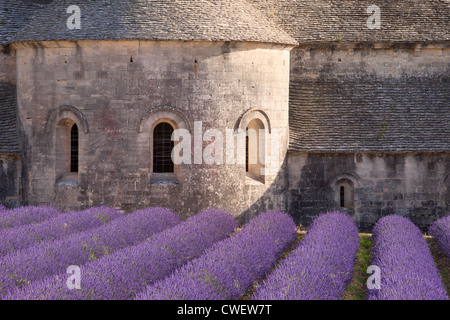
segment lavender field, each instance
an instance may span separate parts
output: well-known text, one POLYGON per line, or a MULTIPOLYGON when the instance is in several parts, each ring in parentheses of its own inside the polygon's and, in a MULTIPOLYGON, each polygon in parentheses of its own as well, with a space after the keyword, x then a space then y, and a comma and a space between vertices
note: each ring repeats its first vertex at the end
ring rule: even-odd
POLYGON ((308 228, 297 226, 288 214, 276 211, 261 212, 242 226, 228 213, 213 209, 202 212, 182 221, 176 212, 162 208, 151 208, 126 214, 110 207, 101 207, 80 211, 65 212, 49 207, 24 207, 10 210, 0 207, 0 300, 7 300, 350 300, 449 300, 450 232, 449 216, 435 222, 425 237, 412 222, 404 217, 393 215, 381 218, 373 228, 373 234, 361 234, 352 218, 343 212, 327 212, 318 216, 308 228), (79 274, 67 273, 67 267, 78 267, 79 274), (378 268, 380 277, 374 278, 374 267, 378 268))

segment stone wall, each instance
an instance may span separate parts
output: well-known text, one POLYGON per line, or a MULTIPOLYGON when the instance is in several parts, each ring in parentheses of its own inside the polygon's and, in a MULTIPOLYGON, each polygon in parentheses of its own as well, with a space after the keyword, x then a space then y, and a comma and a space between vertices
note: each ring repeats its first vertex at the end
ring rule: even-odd
POLYGON ((20 206, 21 202, 21 191, 20 187, 21 177, 21 164, 20 157, 8 156, 4 155, 0 155, 0 204, 1 204, 8 208, 16 207, 20 206))
POLYGON ((209 207, 223 209, 245 221, 261 211, 272 209, 286 210, 300 223, 308 225, 317 214, 340 207, 339 187, 351 188, 351 207, 347 208, 363 231, 369 231, 379 217, 393 213, 408 216, 425 231, 433 221, 449 212, 450 190, 450 161, 446 126, 439 127, 448 115, 448 66, 449 48, 446 44, 414 45, 365 44, 301 45, 288 54, 291 48, 277 45, 221 42, 78 41, 15 44, 19 71, 17 77, 19 118, 24 149, 24 204, 54 204, 66 209, 78 209, 98 205, 110 205, 126 211, 152 206, 166 206, 186 217, 209 207), (253 118, 279 133, 279 157, 273 174, 259 179, 246 175, 244 165, 208 165, 204 163, 177 166, 173 177, 160 180, 152 171, 152 130, 159 119, 169 120, 194 134, 197 121, 202 121, 202 131, 213 128, 222 131, 245 126, 253 118), (64 175, 58 162, 58 129, 65 118, 71 118, 80 128, 80 170, 74 179, 64 175), (365 100, 364 89, 376 92, 372 101, 365 100), (356 86, 361 86, 360 90, 346 92, 356 86), (438 118, 432 109, 443 113, 438 118), (289 138, 290 150, 286 159, 289 138), (342 110, 335 113, 336 105, 342 110))
POLYGON ((267 209, 285 209, 286 173, 284 167, 288 138, 289 46, 254 43, 151 41, 81 41, 77 42, 49 42, 16 44, 18 71, 17 79, 19 119, 23 128, 24 142, 24 160, 28 174, 24 181, 24 198, 27 204, 51 203, 70 210, 99 205, 108 205, 128 211, 151 206, 163 206, 171 208, 186 217, 206 208, 215 207, 246 218, 267 209), (220 165, 194 164, 176 166, 175 184, 168 181, 153 181, 156 176, 152 172, 152 130, 159 118, 171 121, 193 133, 197 121, 202 121, 203 130, 218 129, 225 135, 225 130, 243 126, 255 116, 274 131, 279 130, 279 157, 272 174, 259 181, 246 177, 245 165, 227 164, 220 165), (80 164, 78 176, 73 180, 58 173, 57 156, 57 131, 64 117, 76 122, 80 131, 80 164))
POLYGON ((442 43, 419 44, 397 43, 337 43, 331 44, 327 43, 311 45, 303 44, 291 51, 291 74, 293 79, 310 78, 351 78, 357 76, 393 78, 408 77, 426 77, 440 75, 448 75, 450 51, 450 43, 442 43))
POLYGON ((449 47, 448 43, 426 44, 379 44, 375 43, 357 44, 341 43, 325 44, 303 44, 291 51, 290 116, 290 151, 288 159, 289 183, 289 211, 298 222, 308 225, 318 213, 340 207, 339 198, 340 184, 353 184, 354 207, 350 210, 362 230, 369 231, 378 218, 393 213, 407 216, 424 230, 436 219, 449 213, 448 175, 450 171, 449 143, 450 99, 449 47))
POLYGON ((450 213, 450 160, 449 153, 376 154, 372 153, 333 154, 317 153, 290 153, 288 164, 289 172, 289 212, 293 215, 297 222, 308 225, 316 215, 331 210, 340 209, 340 203, 336 200, 339 196, 339 181, 348 180, 353 183, 354 209, 351 213, 361 230, 370 231, 374 223, 381 217, 392 214, 398 214, 408 217, 425 231, 435 220, 450 213))

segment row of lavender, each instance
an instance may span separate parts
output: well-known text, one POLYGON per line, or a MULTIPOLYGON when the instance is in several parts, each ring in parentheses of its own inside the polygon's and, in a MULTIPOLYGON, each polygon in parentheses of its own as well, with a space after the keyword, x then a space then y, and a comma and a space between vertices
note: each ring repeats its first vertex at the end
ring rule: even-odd
MULTIPOLYGON (((367 300, 449 300, 440 275, 427 243, 420 230, 407 218, 395 215, 382 217, 373 228, 373 234, 374 246, 372 250, 372 264, 380 269, 380 282, 378 288, 368 289, 367 300)), ((436 222, 430 229, 430 233, 435 236, 443 252, 448 254, 450 246, 449 236, 450 230, 449 217, 436 222)))
POLYGON ((38 223, 57 216, 63 212, 55 208, 43 206, 44 207, 37 207, 33 206, 10 209, 0 206, 0 231, 7 229, 14 228, 22 225, 33 224, 38 223))
MULTIPOLYGON (((345 287, 338 287, 349 282, 353 264, 349 262, 354 258, 345 255, 353 251, 344 249, 352 247, 356 250, 357 244, 356 239, 351 239, 353 226, 344 220, 337 218, 333 221, 332 228, 327 231, 321 220, 325 215, 315 220, 303 242, 304 247, 308 242, 312 242, 312 248, 301 250, 302 246, 295 250, 265 282, 252 298, 260 299, 339 299, 345 287), (317 270, 316 265, 322 265, 323 273, 315 273, 310 270, 317 270), (346 239, 332 234, 340 232, 350 236, 346 239), (314 232, 315 228, 321 224, 318 232, 314 232), (312 237, 317 237, 316 241, 312 241, 312 237), (336 268, 335 264, 339 264, 341 268, 336 268), (327 236, 331 241, 324 241, 327 236), (332 259, 326 259, 335 255, 332 259)), ((418 228, 407 218, 395 215, 391 215, 380 219, 373 230, 373 237, 374 243, 372 265, 380 268, 381 282, 380 288, 368 290, 367 300, 448 300, 449 298, 426 241, 418 228)), ((450 215, 437 221, 430 227, 429 232, 437 242, 438 246, 445 255, 450 258, 450 215)))
MULTIPOLYGON (((295 226, 291 218, 280 212, 263 213, 248 223, 236 234, 228 238, 237 224, 228 214, 210 209, 178 225, 175 217, 172 221, 175 226, 166 225, 138 239, 131 231, 131 240, 114 245, 106 236, 98 243, 87 245, 78 239, 80 233, 73 236, 74 251, 84 252, 66 260, 62 255, 65 247, 60 243, 55 250, 21 250, 14 259, 0 259, 0 267, 5 260, 9 272, 0 274, 0 291, 6 299, 131 299, 137 295, 136 299, 238 299, 252 287, 257 280, 267 276, 266 280, 257 286, 252 299, 339 299, 352 277, 353 265, 358 247, 358 230, 352 219, 346 215, 338 212, 324 214, 316 218, 299 246, 271 272, 282 251, 292 244, 295 237, 295 226), (82 265, 83 285, 81 290, 69 290, 66 285, 67 274, 62 269, 70 261, 82 265), (37 255, 28 255, 34 251, 41 255, 50 256, 59 250, 61 255, 45 261, 32 275, 20 267, 24 261, 36 261, 37 255), (52 269, 51 264, 57 261, 63 261, 58 267, 52 269)), ((382 281, 383 290, 370 290, 368 299, 447 299, 446 294, 431 257, 424 247, 420 231, 406 218, 392 216, 381 219, 374 230, 375 247, 373 263, 380 266, 383 274, 382 281), (419 262, 405 269, 409 274, 390 272, 404 266, 405 261, 413 261, 414 253, 419 256, 414 258, 419 262), (405 235, 399 240, 392 235, 405 235), (401 254, 412 251, 411 257, 401 254), (408 247, 408 243, 414 243, 413 248, 408 247), (408 288, 415 283, 415 289, 408 288)), ((442 250, 448 249, 449 220, 441 219, 430 229, 442 250)), ((97 239, 99 234, 88 230, 86 239, 97 239)), ((120 228, 112 229, 104 235, 120 234, 120 228)), ((158 209, 163 216, 176 217, 173 213, 158 209)), ((54 218, 39 224, 48 226, 54 218)), ((106 214, 104 230, 108 230, 106 214)), ((135 222, 149 217, 140 216, 135 222)))
POLYGON ((188 263, 168 277, 146 288, 136 299, 141 300, 159 300, 163 299, 178 300, 220 300, 239 299, 249 290, 255 281, 265 276, 274 266, 276 261, 281 254, 296 238, 295 224, 290 216, 280 212, 266 212, 251 220, 234 236, 218 243, 208 250, 200 257, 188 263))
POLYGON ((231 235, 238 226, 232 216, 217 210, 208 210, 192 217, 183 222, 147 238, 139 244, 131 245, 99 259, 83 264, 84 260, 72 260, 72 263, 81 265, 82 283, 80 290, 70 290, 66 284, 67 274, 63 271, 33 282, 25 287, 14 286, 1 299, 20 299, 33 300, 38 299, 61 300, 78 300, 83 299, 118 300, 132 299, 146 285, 166 276, 190 260, 200 256, 206 249, 215 243, 231 235))
POLYGON ((436 221, 429 229, 430 234, 436 241, 441 251, 450 259, 450 215, 436 221))
POLYGON ((41 218, 38 220, 10 228, 5 228, 0 231, 0 257, 12 252, 34 245, 42 241, 59 239, 75 233, 84 231, 101 226, 117 218, 124 216, 120 211, 105 207, 97 207, 81 211, 75 211, 67 213, 63 213, 53 208, 31 207, 11 210, 8 216, 10 224, 13 222, 24 221, 32 221, 31 217, 36 216, 41 218), (30 218, 25 219, 23 218, 30 215, 30 218))
POLYGON ((358 228, 351 218, 341 212, 334 212, 319 216, 314 220, 302 242, 278 267, 257 289, 252 299, 261 300, 336 300, 341 298, 347 286, 353 277, 353 271, 354 263, 359 246, 358 228))
MULTIPOLYGON (((3 299, 149 299, 239 299, 259 280, 270 274, 282 252, 292 245, 297 235, 292 218, 285 213, 277 212, 266 212, 253 219, 236 232, 237 224, 230 215, 214 210, 209 210, 193 217, 184 222, 158 233, 135 245, 129 245, 122 249, 89 262, 86 255, 76 255, 68 260, 62 254, 47 261, 38 260, 40 256, 51 256, 45 247, 36 246, 8 255, 0 260, 0 265, 7 266, 8 272, 0 276, 3 286, 3 299), (72 264, 80 264, 82 275, 82 290, 70 290, 66 284, 67 275, 61 268, 70 262, 72 264), (39 272, 30 273, 22 267, 27 261, 39 261, 38 265, 39 272), (58 261, 60 267, 54 268, 50 265, 58 261), (17 281, 7 283, 11 276, 17 281)), ((310 231, 310 235, 319 234, 306 243, 311 244, 315 241, 323 241, 317 245, 326 246, 337 240, 341 240, 348 244, 358 242, 357 228, 351 218, 341 213, 323 214, 310 231), (337 231, 342 225, 347 225, 352 237, 337 231), (337 236, 333 239, 322 237, 331 231, 337 236)), ((342 272, 347 275, 341 279, 335 278, 334 282, 342 281, 334 298, 339 298, 345 288, 345 284, 351 276, 351 271, 358 245, 349 245, 344 251, 343 257, 331 256, 324 259, 349 259, 341 271, 341 262, 333 262, 336 273, 342 272)), ((329 271, 324 264, 309 265, 314 268, 314 273, 326 275, 329 271)), ((79 250, 80 241, 72 240, 75 244, 74 251, 79 250)), ((327 277, 320 276, 324 281, 321 286, 329 285, 327 277)), ((78 233, 66 239, 78 239, 78 233)), ((57 249, 63 250, 64 245, 60 245, 57 249)), ((63 243, 65 239, 53 242, 63 243)), ((307 244, 300 246, 306 248, 307 244)))
POLYGON ((80 265, 92 260, 96 260, 113 252, 122 249, 140 242, 157 233, 174 226, 180 222, 179 216, 167 209, 156 208, 140 210, 128 215, 119 216, 115 209, 109 208, 102 208, 102 217, 116 217, 115 219, 98 227, 69 235, 61 239, 42 241, 25 249, 15 251, 0 258, 0 296, 16 289, 51 275, 63 272, 71 265, 80 265))

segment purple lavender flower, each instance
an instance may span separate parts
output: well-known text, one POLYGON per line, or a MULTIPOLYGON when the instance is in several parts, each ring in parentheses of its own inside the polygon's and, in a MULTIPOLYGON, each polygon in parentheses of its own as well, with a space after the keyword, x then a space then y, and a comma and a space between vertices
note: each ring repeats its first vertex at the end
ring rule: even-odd
POLYGON ((82 211, 75 211, 58 215, 53 218, 34 224, 27 224, 16 227, 3 230, 0 234, 0 257, 6 254, 20 249, 24 249, 41 241, 46 240, 53 240, 60 239, 74 233, 91 229, 97 227, 123 215, 120 211, 104 207, 93 208, 82 211))
POLYGON ((203 255, 182 267, 170 276, 148 287, 135 298, 139 300, 156 300, 160 299, 179 300, 183 299, 192 300, 199 300, 239 299, 249 290, 255 281, 265 276, 271 269, 280 255, 296 238, 295 224, 290 216, 280 212, 266 212, 251 220, 234 236, 216 244, 203 255))
POLYGON ((190 260, 199 256, 216 242, 228 237, 238 225, 231 215, 217 210, 208 210, 192 217, 172 228, 164 231, 135 246, 131 246, 95 261, 81 266, 81 290, 69 290, 66 285, 67 274, 62 273, 34 283, 24 288, 15 290, 3 299, 24 300, 46 299, 55 300, 81 299, 120 300, 130 299, 147 285, 169 274, 178 267, 190 260))
POLYGON ((372 252, 372 264, 378 266, 381 271, 381 285, 380 289, 369 289, 367 297, 368 300, 448 300, 447 294, 443 286, 441 277, 437 269, 426 241, 421 232, 410 220, 405 217, 394 215, 381 218, 373 228, 373 232, 374 246, 372 252))
POLYGON ((450 259, 450 215, 440 219, 433 223, 433 224, 429 229, 429 233, 436 241, 440 250, 450 259))
POLYGON ((59 209, 44 206, 40 207, 32 206, 27 207, 22 207, 11 209, 4 210, 0 210, 0 232, 8 228, 12 228, 23 225, 30 224, 39 223, 46 220, 57 216, 62 213, 59 209))
MULTIPOLYGON (((170 210, 161 208, 154 208, 145 210, 140 210, 112 221, 104 225, 94 229, 74 234, 60 240, 44 241, 35 246, 6 255, 0 259, 0 294, 5 294, 16 287, 21 287, 37 280, 43 279, 48 276, 65 272, 66 268, 71 265, 81 265, 87 262, 92 261, 128 246, 136 244, 157 233, 174 226, 180 222, 179 217, 170 210)), ((104 213, 105 218, 111 215, 104 213)))
POLYGON ((251 299, 256 300, 335 300, 340 299, 352 277, 354 263, 359 246, 358 228, 353 220, 346 214, 339 212, 330 212, 316 217, 308 229, 308 232, 299 245, 288 255, 256 290, 251 299))

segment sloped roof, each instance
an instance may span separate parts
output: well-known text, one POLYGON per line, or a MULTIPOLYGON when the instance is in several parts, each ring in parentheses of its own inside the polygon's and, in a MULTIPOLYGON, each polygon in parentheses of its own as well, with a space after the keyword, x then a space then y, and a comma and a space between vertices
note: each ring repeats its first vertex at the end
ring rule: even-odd
POLYGON ((252 41, 256 39, 272 42, 293 42, 279 29, 282 28, 300 43, 321 42, 439 42, 450 41, 450 29, 449 25, 450 7, 450 0, 257 0, 210 1, 202 0, 134 0, 124 1, 118 0, 74 1, 32 0, 1 0, 0 8, 0 43, 4 43, 10 38, 35 15, 38 15, 38 22, 28 26, 16 40, 83 39, 97 39, 103 36, 109 39, 129 38, 191 40, 196 38, 210 40, 243 40, 252 41), (82 11, 83 32, 68 32, 65 23, 69 15, 66 11, 67 7, 72 4, 79 5, 82 11), (377 5, 381 11, 381 29, 369 30, 366 25, 369 15, 366 11, 370 5, 377 5), (44 4, 56 2, 43 11, 44 4), (274 21, 277 26, 268 23, 266 19, 274 21))
POLYGON ((85 40, 184 40, 207 41, 247 41, 289 44, 297 44, 294 39, 245 0, 170 0, 98 0, 94 1, 76 0, 55 0, 43 10, 37 13, 36 17, 13 38, 12 42, 21 41, 85 40), (79 6, 81 13, 81 30, 68 30, 67 25, 67 19, 72 15, 67 13, 67 8, 72 5, 79 6))
POLYGON ((12 37, 18 32, 20 28, 24 26, 33 16, 48 4, 52 0, 0 0, 0 44, 6 43, 12 37))
POLYGON ((445 0, 247 0, 257 7, 267 16, 277 23, 300 43, 329 42, 406 42, 410 43, 427 42, 439 42, 450 41, 450 0, 445 0), (367 20, 372 14, 367 14, 367 8, 373 5, 380 7, 381 28, 370 30, 367 26, 367 20))
MULTIPOLYGON (((56 0, 41 10, 50 0, 1 0, 0 5, 0 44, 9 39, 24 25, 14 41, 42 40, 117 39, 261 41, 293 44, 295 40, 302 43, 351 42, 444 42, 450 40, 449 28, 450 0, 224 0, 152 0, 99 0, 93 1, 71 0, 56 0), (70 31, 66 28, 67 7, 74 4, 79 5, 82 11, 82 29, 70 31), (365 24, 369 15, 366 10, 369 5, 378 5, 381 10, 381 30, 369 30, 365 24), (30 24, 30 17, 36 14, 36 20, 30 24), (287 31, 291 37, 281 30, 277 25, 287 31)), ((450 81, 448 77, 441 78, 361 79, 291 79, 290 92, 290 150, 308 152, 387 152, 450 151, 450 81)), ((16 127, 15 93, 12 87, 3 83, 0 87, 0 153, 20 152, 16 127)))
POLYGON ((344 79, 296 79, 291 82, 290 95, 290 151, 313 152, 450 152, 450 77, 432 78, 422 78, 344 79))
POLYGON ((17 130, 16 100, 16 91, 14 86, 8 83, 0 82, 0 154, 16 155, 21 153, 17 130))

